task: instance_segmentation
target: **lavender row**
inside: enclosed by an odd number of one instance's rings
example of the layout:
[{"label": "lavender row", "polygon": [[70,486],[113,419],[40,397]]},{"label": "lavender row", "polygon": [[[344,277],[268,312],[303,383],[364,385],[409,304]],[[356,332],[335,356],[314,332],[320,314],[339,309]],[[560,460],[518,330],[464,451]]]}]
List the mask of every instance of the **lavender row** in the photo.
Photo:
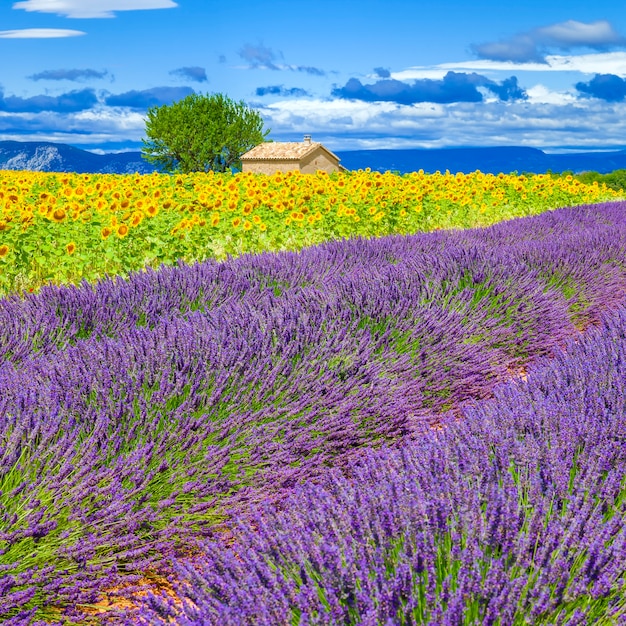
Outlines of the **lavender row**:
[{"label": "lavender row", "polygon": [[573,208],[478,231],[338,242],[294,254],[261,255],[139,274],[130,279],[74,288],[47,288],[36,296],[0,301],[0,587],[0,617],[51,601],[91,603],[102,590],[159,565],[222,522],[230,511],[324,473],[326,466],[342,466],[366,447],[418,435],[467,399],[489,397],[495,384],[559,344],[623,298],[626,291],[626,204]]},{"label": "lavender row", "polygon": [[[188,267],[163,268],[137,273],[128,280],[111,278],[92,285],[84,284],[79,287],[44,287],[41,295],[0,299],[0,357],[17,363],[35,353],[50,353],[86,338],[115,338],[132,327],[153,327],[161,322],[187,316],[191,310],[214,311],[238,303],[251,308],[268,292],[281,296],[310,287],[326,291],[336,285],[340,290],[362,281],[375,286],[382,280],[395,279],[394,268],[408,270],[413,275],[410,287],[418,290],[421,303],[438,302],[442,304],[464,288],[473,289],[507,270],[538,274],[563,295],[584,324],[602,305],[611,303],[617,282],[623,287],[623,261],[625,249],[626,202],[558,209],[538,216],[503,222],[489,228],[391,237],[364,242],[358,239],[325,244],[294,253],[248,255],[222,263],[208,262]],[[584,255],[587,263],[579,264]]]},{"label": "lavender row", "polygon": [[399,447],[367,452],[342,474],[334,470],[321,484],[298,487],[279,505],[258,506],[249,516],[233,526],[230,541],[205,542],[203,555],[177,562],[173,579],[175,597],[150,595],[140,610],[127,617],[128,624],[230,625],[321,624],[418,624],[447,625],[624,623],[626,617],[623,593],[626,578],[626,306],[597,330],[532,370],[527,381],[510,382],[496,389],[494,400],[465,406],[461,421],[449,415],[445,428]]}]

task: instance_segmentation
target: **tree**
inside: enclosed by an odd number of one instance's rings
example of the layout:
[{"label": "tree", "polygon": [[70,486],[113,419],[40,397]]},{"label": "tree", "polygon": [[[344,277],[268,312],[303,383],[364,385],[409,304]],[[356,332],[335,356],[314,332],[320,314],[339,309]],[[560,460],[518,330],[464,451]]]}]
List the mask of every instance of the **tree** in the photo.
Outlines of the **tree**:
[{"label": "tree", "polygon": [[259,113],[248,108],[243,101],[235,102],[223,94],[203,95],[194,93],[179,101],[169,105],[151,107],[147,112],[146,129],[147,139],[143,140],[142,153],[145,159],[165,171],[179,171],[184,173],[210,170],[221,172],[241,167],[240,156],[263,141],[270,130],[263,131],[263,121]]}]

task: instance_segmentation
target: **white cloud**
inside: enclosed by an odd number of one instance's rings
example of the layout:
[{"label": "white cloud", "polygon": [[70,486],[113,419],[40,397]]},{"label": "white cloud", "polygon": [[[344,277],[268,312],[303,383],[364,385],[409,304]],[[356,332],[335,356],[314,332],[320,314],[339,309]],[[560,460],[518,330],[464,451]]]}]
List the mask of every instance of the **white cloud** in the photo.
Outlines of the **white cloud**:
[{"label": "white cloud", "polygon": [[144,135],[145,127],[145,120],[146,118],[144,114],[119,107],[104,107],[77,112],[74,116],[74,120],[77,125],[93,126],[97,128],[101,131],[109,129],[115,132],[122,130],[133,135],[130,139],[137,139]]},{"label": "white cloud", "polygon": [[177,3],[172,0],[21,0],[13,4],[13,9],[22,9],[29,12],[51,13],[72,18],[113,18],[116,11],[161,9],[178,7]]},{"label": "white cloud", "polygon": [[[437,80],[441,80],[450,70],[442,65],[434,67],[413,67],[397,72],[391,72],[389,78],[402,81],[405,80],[420,80],[424,79]],[[373,75],[369,75],[368,78],[376,80],[380,80],[380,77]]]},{"label": "white cloud", "polygon": [[527,62],[543,62],[548,52],[558,49],[562,51],[571,50],[575,48],[592,48],[596,50],[607,50],[616,46],[626,46],[626,39],[619,34],[608,21],[602,20],[591,23],[584,23],[573,20],[563,22],[517,34],[507,39],[480,44],[474,44],[470,47],[480,58],[501,61],[507,61],[520,63]]},{"label": "white cloud", "polygon": [[5,140],[11,139],[21,141],[52,141],[74,145],[105,145],[109,143],[125,143],[131,141],[140,142],[145,135],[145,117],[138,113],[121,108],[101,106],[90,110],[73,113],[42,112],[38,113],[9,113],[0,111],[0,124],[3,130],[0,139]]},{"label": "white cloud", "polygon": [[565,91],[554,91],[542,84],[538,84],[530,88],[526,89],[527,101],[532,104],[546,104],[563,105],[575,102],[578,98],[574,93]]},{"label": "white cloud", "polygon": [[37,28],[33,28],[29,29],[11,30],[0,31],[0,38],[11,39],[38,39],[71,37],[85,35],[86,33],[82,31],[67,29]]},{"label": "white cloud", "polygon": [[371,133],[392,135],[397,131],[405,132],[409,128],[416,128],[429,119],[438,119],[445,115],[445,110],[442,105],[430,103],[421,103],[411,106],[403,106],[389,102],[377,102],[369,103],[360,101],[338,100],[331,101],[295,99],[273,103],[262,108],[260,112],[266,121],[266,125],[284,138],[311,132],[345,134]]},{"label": "white cloud", "polygon": [[137,151],[137,148],[125,148],[113,150],[107,150],[100,148],[87,148],[83,147],[83,149],[94,154],[102,155],[109,154],[120,154]]},{"label": "white cloud", "polygon": [[586,74],[614,74],[622,77],[626,77],[626,52],[620,51],[594,54],[589,54],[574,56],[548,56],[546,59],[553,71],[574,71]]},{"label": "white cloud", "polygon": [[[462,72],[465,71],[481,71],[486,72],[509,71],[513,68],[522,69],[521,66],[508,62],[482,61],[464,61],[464,62],[440,64],[436,66],[426,67],[415,66],[396,72],[391,72],[391,78],[402,81],[427,79],[440,80],[450,71]],[[529,65],[541,65],[539,64],[524,64],[524,69],[530,69]]]},{"label": "white cloud", "polygon": [[[404,105],[388,102],[370,103],[343,100],[291,99],[255,107],[263,117],[272,139],[283,141],[299,141],[303,134],[309,134],[335,151],[357,149],[462,147],[467,146],[528,146],[550,151],[576,150],[623,149],[626,135],[626,102],[607,102],[596,99],[577,99],[570,93],[552,91],[543,85],[535,85],[529,92],[529,100],[506,102],[458,103],[446,105],[427,103]],[[74,113],[11,113],[0,111],[1,139],[52,141],[74,145],[98,146],[106,150],[106,145],[137,143],[145,136],[145,116],[140,112],[100,104],[91,109]]]},{"label": "white cloud", "polygon": [[544,63],[535,62],[517,63],[509,61],[477,60],[440,64],[435,66],[423,67],[416,66],[397,72],[392,72],[391,77],[398,80],[414,80],[426,78],[441,79],[448,71],[497,72],[577,72],[585,74],[614,74],[626,78],[626,52],[622,51],[573,55],[547,55]]},{"label": "white cloud", "polygon": [[551,43],[555,42],[563,46],[604,46],[610,44],[622,44],[625,40],[617,33],[609,22],[605,20],[601,20],[591,23],[585,23],[574,20],[567,20],[567,21],[540,28],[534,31],[534,36],[540,40],[546,40]]},{"label": "white cloud", "polygon": [[579,101],[566,92],[552,92],[541,84],[531,89],[529,100],[512,102],[457,103],[449,105],[436,105],[425,103],[415,106],[406,106],[393,103],[367,103],[350,101],[292,100],[270,104],[259,109],[275,140],[297,140],[302,133],[309,133],[333,150],[398,148],[405,147],[426,148],[472,146],[526,146],[544,149],[561,150],[573,147],[582,150],[623,149],[626,135],[626,103],[611,103],[595,100]]}]

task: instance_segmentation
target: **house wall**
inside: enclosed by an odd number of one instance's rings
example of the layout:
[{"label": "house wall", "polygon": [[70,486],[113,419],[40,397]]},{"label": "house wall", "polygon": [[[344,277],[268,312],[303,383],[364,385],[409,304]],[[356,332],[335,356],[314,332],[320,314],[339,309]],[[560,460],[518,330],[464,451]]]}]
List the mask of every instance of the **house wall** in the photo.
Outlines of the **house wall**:
[{"label": "house wall", "polygon": [[270,175],[278,171],[283,172],[300,170],[299,162],[294,160],[283,160],[274,159],[266,161],[242,161],[242,172],[248,172],[261,173]]},{"label": "house wall", "polygon": [[339,171],[339,165],[337,161],[333,159],[331,159],[327,153],[321,149],[319,149],[300,160],[300,169],[302,173],[314,173],[320,170],[326,171],[328,173]]}]

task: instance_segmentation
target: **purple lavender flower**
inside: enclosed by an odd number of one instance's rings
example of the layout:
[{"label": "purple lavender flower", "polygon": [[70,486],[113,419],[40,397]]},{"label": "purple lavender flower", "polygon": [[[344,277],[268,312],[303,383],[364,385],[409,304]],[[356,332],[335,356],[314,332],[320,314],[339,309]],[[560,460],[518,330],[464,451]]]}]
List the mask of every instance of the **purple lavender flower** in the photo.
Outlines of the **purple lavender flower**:
[{"label": "purple lavender flower", "polygon": [[416,437],[411,443],[366,452],[346,469],[350,478],[334,469],[318,484],[299,487],[278,503],[258,506],[232,530],[235,539],[227,546],[218,538],[204,544],[204,555],[176,562],[173,577],[180,604],[171,604],[152,594],[132,619],[135,624],[165,624],[169,618],[180,624],[362,624],[456,624],[541,623],[594,623],[626,619],[623,601],[626,540],[625,511],[626,457],[626,307],[564,351],[556,350],[554,358],[537,363],[526,381],[514,381],[494,389],[494,400],[470,403],[464,407],[462,421],[450,416],[445,429]]},{"label": "purple lavender flower", "polygon": [[[54,604],[90,603],[103,590],[130,580],[148,568],[161,569],[215,532],[234,514],[242,514],[267,497],[278,504],[305,483],[324,483],[330,467],[343,476],[373,475],[373,491],[358,496],[358,510],[387,508],[386,501],[410,502],[421,525],[411,526],[393,507],[382,516],[352,517],[336,527],[336,542],[317,546],[302,530],[302,551],[293,554],[308,583],[301,584],[289,568],[278,577],[268,564],[243,573],[271,606],[287,606],[311,623],[328,615],[373,620],[383,611],[416,616],[463,605],[459,589],[496,588],[517,557],[520,581],[541,561],[536,580],[552,581],[581,545],[593,558],[565,588],[554,587],[543,601],[552,612],[555,596],[566,602],[573,585],[591,585],[601,604],[614,579],[602,575],[606,545],[587,528],[600,512],[616,525],[619,477],[609,455],[584,456],[589,431],[613,406],[576,398],[581,383],[572,383],[549,411],[572,420],[548,449],[532,437],[508,431],[490,444],[467,435],[457,455],[439,445],[449,434],[432,434],[431,427],[463,414],[465,403],[490,399],[498,385],[548,354],[622,304],[625,291],[626,207],[624,202],[571,208],[474,231],[334,242],[296,253],[250,255],[228,261],[165,268],[78,287],[46,287],[39,295],[0,299],[0,588],[9,590],[0,599],[0,620]],[[422,484],[397,484],[376,474],[380,462],[394,475],[417,462],[392,450],[412,440],[417,445]],[[347,487],[338,482],[324,497],[315,491],[310,512],[320,497],[329,509],[301,522],[319,539]],[[473,570],[447,564],[435,538],[445,537],[456,560],[474,563]],[[615,363],[618,340],[598,343],[607,363]],[[581,484],[604,496],[598,507],[571,487]],[[620,373],[614,368],[605,371],[602,385],[619,389]],[[531,589],[521,586],[517,596],[530,606],[540,606]],[[528,421],[538,433],[551,418],[548,414]],[[491,605],[489,616],[509,604],[489,594]],[[563,562],[553,558],[553,550],[567,536]],[[492,417],[494,434],[514,418]],[[547,540],[534,548],[533,538],[548,527]],[[379,447],[390,449],[375,462],[366,460]],[[490,577],[481,571],[481,559],[495,564]],[[540,383],[533,391],[543,404],[547,391]],[[559,381],[582,380],[565,368]],[[332,581],[320,588],[319,572],[329,572]],[[614,546],[619,533],[601,525]],[[601,415],[583,426],[591,407]],[[566,516],[575,507],[581,512],[575,523]],[[467,418],[464,428],[486,430]],[[344,538],[348,523],[355,540]],[[596,542],[581,544],[580,533]],[[597,371],[599,356],[589,357]]]}]

